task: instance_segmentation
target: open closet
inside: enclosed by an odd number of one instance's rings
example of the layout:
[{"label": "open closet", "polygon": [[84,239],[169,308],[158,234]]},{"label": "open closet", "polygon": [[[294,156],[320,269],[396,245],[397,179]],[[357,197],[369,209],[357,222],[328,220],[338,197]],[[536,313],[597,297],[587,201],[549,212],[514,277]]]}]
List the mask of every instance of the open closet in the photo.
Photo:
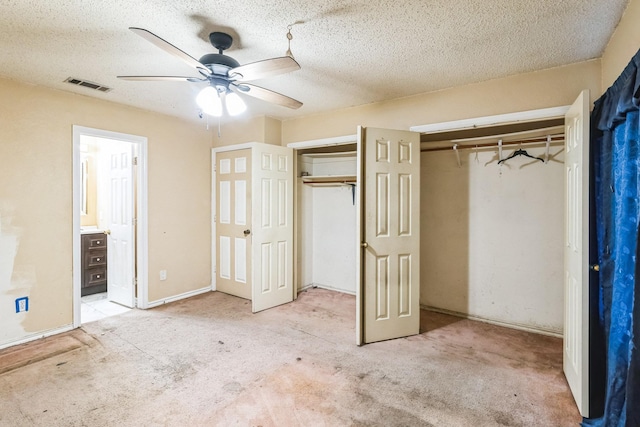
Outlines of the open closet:
[{"label": "open closet", "polygon": [[298,292],[311,287],[317,287],[356,295],[356,254],[357,246],[356,219],[357,214],[356,207],[356,143],[323,148],[297,150],[297,196],[295,200],[298,237],[297,254],[297,288]]},{"label": "open closet", "polygon": [[555,119],[446,132],[423,134],[421,138],[421,209],[422,229],[421,242],[422,306],[434,310],[492,322],[512,327],[555,335],[562,335],[564,316],[564,264],[563,260],[565,192],[564,187],[564,117]]}]

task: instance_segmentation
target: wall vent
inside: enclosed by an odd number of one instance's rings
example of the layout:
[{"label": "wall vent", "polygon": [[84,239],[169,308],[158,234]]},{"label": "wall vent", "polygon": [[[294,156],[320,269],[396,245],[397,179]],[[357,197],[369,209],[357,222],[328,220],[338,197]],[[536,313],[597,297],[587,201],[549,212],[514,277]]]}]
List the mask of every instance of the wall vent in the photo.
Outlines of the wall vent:
[{"label": "wall vent", "polygon": [[103,92],[108,92],[112,90],[111,88],[92,82],[71,77],[70,77],[65,80],[65,82],[76,85],[85,87],[90,89],[97,90]]}]

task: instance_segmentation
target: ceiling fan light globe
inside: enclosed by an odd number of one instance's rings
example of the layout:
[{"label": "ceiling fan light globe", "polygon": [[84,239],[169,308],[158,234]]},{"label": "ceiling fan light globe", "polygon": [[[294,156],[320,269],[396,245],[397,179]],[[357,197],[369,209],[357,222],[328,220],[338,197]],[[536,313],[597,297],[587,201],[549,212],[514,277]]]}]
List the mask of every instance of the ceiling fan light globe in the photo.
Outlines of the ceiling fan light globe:
[{"label": "ceiling fan light globe", "polygon": [[241,114],[245,112],[247,108],[246,105],[239,95],[235,93],[231,92],[232,93],[227,93],[226,97],[226,106],[228,113],[232,116],[236,116]]},{"label": "ceiling fan light globe", "polygon": [[202,89],[196,98],[196,102],[201,109],[206,114],[213,116],[218,117],[222,116],[222,102],[216,89],[210,86],[205,87],[207,88]]}]

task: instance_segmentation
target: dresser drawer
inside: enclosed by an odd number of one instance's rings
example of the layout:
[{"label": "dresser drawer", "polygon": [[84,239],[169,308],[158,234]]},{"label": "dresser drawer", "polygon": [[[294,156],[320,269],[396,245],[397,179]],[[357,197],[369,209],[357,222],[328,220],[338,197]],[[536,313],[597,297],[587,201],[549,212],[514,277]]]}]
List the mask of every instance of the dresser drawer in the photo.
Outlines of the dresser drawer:
[{"label": "dresser drawer", "polygon": [[89,268],[84,270],[83,277],[83,287],[87,287],[101,285],[106,284],[107,277],[107,273],[106,266],[101,267]]},{"label": "dresser drawer", "polygon": [[83,255],[83,268],[89,268],[101,266],[106,266],[107,259],[106,256],[106,249],[92,249],[94,250],[86,251]]},{"label": "dresser drawer", "polygon": [[95,234],[83,235],[85,249],[89,250],[106,248],[106,240],[107,236],[101,233],[97,233]]}]

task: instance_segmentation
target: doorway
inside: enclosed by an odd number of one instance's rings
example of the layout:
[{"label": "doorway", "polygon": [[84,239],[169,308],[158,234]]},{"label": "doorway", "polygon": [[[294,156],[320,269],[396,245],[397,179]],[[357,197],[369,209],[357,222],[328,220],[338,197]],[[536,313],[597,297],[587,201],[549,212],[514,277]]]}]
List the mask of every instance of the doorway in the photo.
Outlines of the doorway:
[{"label": "doorway", "polygon": [[146,166],[147,141],[145,137],[74,126],[73,134],[73,281],[74,327],[78,327],[84,322],[119,313],[135,307],[146,308],[147,302],[147,199]]}]

